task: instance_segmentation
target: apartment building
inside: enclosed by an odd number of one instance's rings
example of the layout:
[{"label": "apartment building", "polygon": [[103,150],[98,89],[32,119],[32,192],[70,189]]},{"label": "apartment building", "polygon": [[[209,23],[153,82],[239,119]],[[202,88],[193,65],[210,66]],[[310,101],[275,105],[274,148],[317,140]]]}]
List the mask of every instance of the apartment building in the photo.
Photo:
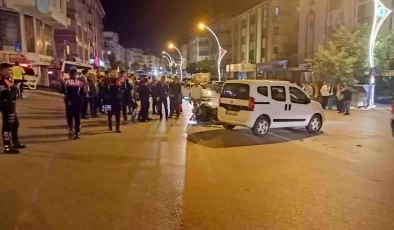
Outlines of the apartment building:
[{"label": "apartment building", "polygon": [[[372,23],[373,17],[373,0],[300,0],[300,22],[299,26],[300,30],[299,35],[299,52],[298,59],[301,64],[307,59],[312,59],[319,45],[324,45],[329,38],[335,25],[346,25],[350,26],[362,23]],[[385,21],[381,29],[381,33],[383,33],[393,29],[394,18],[392,14],[387,21]],[[381,2],[389,8],[394,9],[394,0],[381,0]]]},{"label": "apartment building", "polygon": [[148,66],[146,67],[153,69],[151,68],[157,69],[161,67],[162,67],[162,63],[161,58],[157,57],[154,55],[149,54],[145,54],[144,56],[143,54],[144,65]]},{"label": "apartment building", "polygon": [[193,33],[189,35],[188,47],[189,55],[187,55],[189,59],[186,61],[189,63],[196,63],[205,60],[209,60],[211,52],[210,39],[210,38],[207,33],[202,35],[198,33]]},{"label": "apartment building", "polygon": [[125,63],[125,48],[121,45],[119,43],[119,36],[120,35],[115,32],[111,31],[105,31],[103,32],[104,42],[104,59],[107,64],[109,64],[111,56],[112,54],[114,57],[115,61],[119,61],[123,63]]},{"label": "apartment building", "polygon": [[55,60],[56,54],[54,46],[54,29],[65,28],[70,24],[66,14],[66,5],[65,1],[59,0],[40,1],[18,0],[0,0],[0,62],[8,62],[13,63],[17,61],[25,65],[33,68],[34,74],[38,76],[38,84],[48,86],[51,80],[48,76],[48,70]]},{"label": "apartment building", "polygon": [[182,67],[182,69],[186,69],[188,62],[188,46],[185,44],[181,46],[180,51],[182,56],[184,60]]},{"label": "apartment building", "polygon": [[103,57],[103,37],[102,33],[103,27],[103,20],[105,13],[103,8],[99,0],[67,0],[67,16],[71,22],[67,29],[55,29],[55,41],[58,57],[62,60],[67,60],[80,62],[88,64],[88,63],[95,64],[98,60],[102,63],[101,61]]},{"label": "apartment building", "polygon": [[130,66],[134,63],[139,63],[137,64],[143,65],[144,63],[144,55],[145,51],[139,48],[126,48],[125,55],[125,63],[126,63]]}]

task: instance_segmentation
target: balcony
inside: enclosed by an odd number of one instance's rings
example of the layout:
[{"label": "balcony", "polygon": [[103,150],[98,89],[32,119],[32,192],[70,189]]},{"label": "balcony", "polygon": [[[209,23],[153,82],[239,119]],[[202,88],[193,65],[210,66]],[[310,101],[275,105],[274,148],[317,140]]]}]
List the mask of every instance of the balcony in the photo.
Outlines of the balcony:
[{"label": "balcony", "polygon": [[24,12],[32,16],[37,17],[44,21],[45,23],[50,25],[55,28],[63,28],[68,26],[68,21],[67,16],[65,10],[61,10],[59,5],[57,5],[52,1],[47,1],[46,4],[42,1],[36,0],[5,0],[5,3],[12,8],[16,8],[16,9],[20,8]]}]

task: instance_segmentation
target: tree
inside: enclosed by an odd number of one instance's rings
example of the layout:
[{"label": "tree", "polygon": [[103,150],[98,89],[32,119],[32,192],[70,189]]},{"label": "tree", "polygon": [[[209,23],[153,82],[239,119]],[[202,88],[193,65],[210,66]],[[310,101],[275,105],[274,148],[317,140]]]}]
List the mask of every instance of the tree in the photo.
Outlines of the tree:
[{"label": "tree", "polygon": [[197,63],[188,63],[187,67],[186,68],[186,72],[190,74],[195,74],[199,72]]},{"label": "tree", "polygon": [[135,62],[131,64],[131,69],[134,71],[136,71],[140,70],[141,66],[139,63]]},{"label": "tree", "polygon": [[201,61],[197,63],[197,67],[199,71],[199,72],[206,73],[210,73],[212,70],[212,61],[206,60],[202,60],[204,61]]},{"label": "tree", "polygon": [[389,55],[390,49],[393,44],[394,33],[390,33],[388,34],[384,34],[380,36],[377,40],[375,47],[375,51],[374,55],[375,59],[375,64],[377,68],[380,72],[389,70],[390,68],[391,60],[389,59]]}]

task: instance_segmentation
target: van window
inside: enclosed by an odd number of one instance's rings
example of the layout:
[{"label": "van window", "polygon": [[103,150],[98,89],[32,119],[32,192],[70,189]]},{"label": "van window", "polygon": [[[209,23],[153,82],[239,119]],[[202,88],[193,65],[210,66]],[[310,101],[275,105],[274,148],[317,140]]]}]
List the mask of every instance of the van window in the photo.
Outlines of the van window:
[{"label": "van window", "polygon": [[237,83],[226,83],[223,88],[221,96],[223,98],[228,98],[245,100],[249,100],[249,85],[245,84]]},{"label": "van window", "polygon": [[292,103],[303,104],[308,104],[310,100],[306,94],[301,90],[297,88],[293,87],[289,87],[290,93],[290,99]]},{"label": "van window", "polygon": [[273,100],[280,101],[286,101],[286,96],[285,87],[283,86],[271,86],[271,96]]},{"label": "van window", "polygon": [[266,86],[262,86],[257,88],[258,93],[266,97],[268,97],[268,87]]}]

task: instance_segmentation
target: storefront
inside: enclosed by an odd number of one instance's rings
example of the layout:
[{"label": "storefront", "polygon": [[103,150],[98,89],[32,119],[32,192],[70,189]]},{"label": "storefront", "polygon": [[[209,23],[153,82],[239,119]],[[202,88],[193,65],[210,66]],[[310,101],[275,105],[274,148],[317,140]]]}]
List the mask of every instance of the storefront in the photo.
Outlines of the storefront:
[{"label": "storefront", "polygon": [[26,53],[25,55],[30,63],[31,63],[34,70],[38,78],[38,85],[43,86],[48,86],[50,85],[50,81],[48,75],[49,66],[51,65],[53,58],[53,57],[32,53]]},{"label": "storefront", "polygon": [[241,80],[248,79],[256,79],[256,65],[254,64],[231,64],[226,66],[226,72],[228,73],[229,79],[237,79]]},{"label": "storefront", "polygon": [[288,61],[286,60],[282,60],[280,61],[276,61],[264,63],[261,63],[257,64],[257,79],[282,80],[286,81],[291,81],[291,77],[289,73],[288,65]]}]

